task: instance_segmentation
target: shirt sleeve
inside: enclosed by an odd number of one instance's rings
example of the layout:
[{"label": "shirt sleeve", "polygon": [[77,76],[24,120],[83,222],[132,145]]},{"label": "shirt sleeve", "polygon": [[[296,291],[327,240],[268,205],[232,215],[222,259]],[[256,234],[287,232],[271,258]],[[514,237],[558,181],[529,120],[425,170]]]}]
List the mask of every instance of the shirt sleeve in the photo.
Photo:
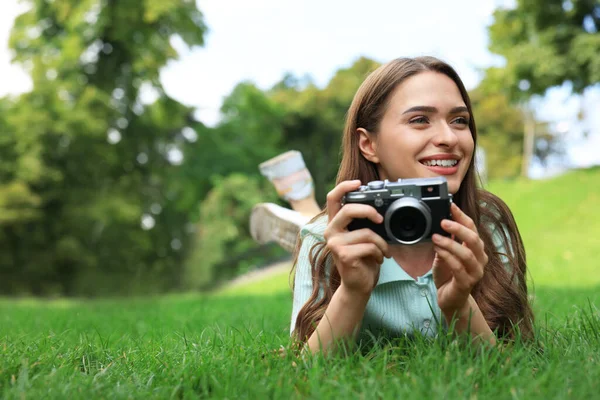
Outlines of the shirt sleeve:
[{"label": "shirt sleeve", "polygon": [[296,266],[294,282],[293,303],[290,330],[290,334],[294,331],[296,322],[299,312],[309,299],[313,291],[312,276],[310,258],[310,252],[314,245],[323,241],[323,237],[314,231],[314,225],[307,225],[301,232],[302,243],[300,248]]}]

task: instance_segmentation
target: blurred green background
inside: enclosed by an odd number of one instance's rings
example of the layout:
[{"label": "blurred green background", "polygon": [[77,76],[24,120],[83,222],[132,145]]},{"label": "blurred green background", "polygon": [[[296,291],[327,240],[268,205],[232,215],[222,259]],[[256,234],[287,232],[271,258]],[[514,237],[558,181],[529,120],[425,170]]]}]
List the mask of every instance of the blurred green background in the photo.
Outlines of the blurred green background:
[{"label": "blurred green background", "polygon": [[[202,13],[202,3],[185,0],[105,1],[85,0],[24,0],[26,11],[15,19],[9,42],[14,62],[31,75],[32,90],[0,98],[0,295],[77,296],[135,295],[210,289],[250,270],[289,257],[275,245],[258,246],[249,236],[248,217],[253,204],[267,201],[278,202],[274,189],[258,172],[257,164],[290,148],[301,151],[315,180],[317,197],[321,204],[336,175],[344,116],[359,83],[381,62],[358,54],[323,85],[292,74],[281,75],[277,83],[265,89],[249,81],[240,82],[223,101],[218,122],[211,126],[201,123],[194,109],[169,96],[160,79],[160,71],[180,55],[174,39],[190,47],[204,47],[210,22]],[[498,7],[488,28],[489,50],[503,61],[481,70],[481,81],[471,92],[490,189],[502,196],[514,210],[523,232],[534,282],[555,286],[595,285],[600,282],[595,255],[600,234],[597,206],[600,195],[600,172],[595,168],[571,173],[548,181],[530,181],[527,176],[532,163],[543,166],[561,161],[566,149],[565,128],[537,117],[536,104],[551,89],[567,85],[572,99],[599,88],[600,76],[600,5],[594,0],[568,1],[519,0],[509,8]],[[584,122],[584,133],[591,138],[600,135],[598,126]],[[141,98],[148,89],[153,93],[151,101]],[[190,90],[203,91],[190,81]],[[581,122],[588,121],[582,107]]]}]

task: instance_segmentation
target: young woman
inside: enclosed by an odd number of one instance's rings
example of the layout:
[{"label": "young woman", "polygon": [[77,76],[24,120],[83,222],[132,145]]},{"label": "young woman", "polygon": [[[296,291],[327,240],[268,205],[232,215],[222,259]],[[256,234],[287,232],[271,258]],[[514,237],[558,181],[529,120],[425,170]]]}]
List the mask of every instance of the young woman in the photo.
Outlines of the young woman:
[{"label": "young woman", "polygon": [[[500,337],[513,337],[517,329],[525,339],[532,334],[532,314],[527,295],[525,253],[520,235],[510,210],[499,198],[477,187],[473,155],[477,137],[470,101],[462,82],[452,67],[432,57],[421,57],[413,59],[396,59],[370,74],[358,90],[349,109],[343,134],[342,159],[335,188],[328,194],[326,208],[301,230],[295,262],[295,280],[291,332],[311,352],[333,350],[338,340],[354,340],[365,334],[410,335],[418,331],[427,335],[435,335],[438,323],[446,327],[452,324],[456,333],[467,334],[492,344]],[[378,224],[384,220],[373,207],[359,204],[340,205],[343,195],[370,181],[389,179],[430,177],[444,176],[455,201],[451,208],[452,220],[444,220],[441,227],[455,239],[436,235],[429,241],[411,245],[390,245],[368,228],[349,232],[347,226],[354,218],[367,218]]]}]

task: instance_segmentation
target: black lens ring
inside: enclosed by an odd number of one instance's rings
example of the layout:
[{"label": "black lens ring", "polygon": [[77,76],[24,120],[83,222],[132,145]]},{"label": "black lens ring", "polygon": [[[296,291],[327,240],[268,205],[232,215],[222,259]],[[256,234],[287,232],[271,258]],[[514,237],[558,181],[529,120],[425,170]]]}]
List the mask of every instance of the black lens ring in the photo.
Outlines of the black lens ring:
[{"label": "black lens ring", "polygon": [[[391,241],[401,244],[409,245],[417,243],[427,236],[431,229],[431,212],[429,206],[413,197],[402,197],[391,204],[388,208],[385,214],[384,219],[385,230]],[[398,238],[393,234],[390,224],[391,219],[394,213],[400,209],[407,207],[414,208],[421,212],[425,219],[425,227],[423,235],[412,241],[405,241]]]}]

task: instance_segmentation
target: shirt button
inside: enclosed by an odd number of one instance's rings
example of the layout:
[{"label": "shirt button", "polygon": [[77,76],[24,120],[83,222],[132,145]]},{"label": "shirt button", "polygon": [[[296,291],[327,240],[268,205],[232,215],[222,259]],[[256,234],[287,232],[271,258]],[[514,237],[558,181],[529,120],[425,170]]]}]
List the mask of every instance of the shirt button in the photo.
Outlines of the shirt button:
[{"label": "shirt button", "polygon": [[420,291],[421,295],[424,297],[426,297],[428,293],[428,292],[426,288],[422,288]]},{"label": "shirt button", "polygon": [[429,319],[425,319],[423,323],[423,324],[425,328],[429,328],[430,326],[430,321]]}]

